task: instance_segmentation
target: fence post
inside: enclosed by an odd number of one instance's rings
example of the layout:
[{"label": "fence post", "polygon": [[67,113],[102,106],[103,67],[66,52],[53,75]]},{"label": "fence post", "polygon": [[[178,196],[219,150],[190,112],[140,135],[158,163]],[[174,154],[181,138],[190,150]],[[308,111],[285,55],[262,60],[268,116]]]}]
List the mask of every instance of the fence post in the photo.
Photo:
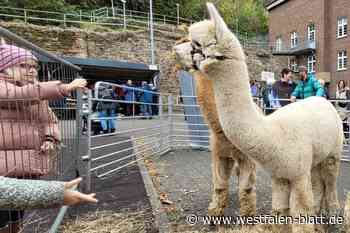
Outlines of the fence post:
[{"label": "fence post", "polygon": [[166,17],[167,16],[163,15],[163,24],[166,24]]},{"label": "fence post", "polygon": [[86,182],[85,187],[87,192],[90,192],[91,190],[91,144],[92,146],[91,139],[92,134],[91,129],[92,131],[91,123],[92,101],[93,96],[92,95],[92,91],[90,90],[88,90],[88,106],[89,112],[88,116],[87,129],[87,138],[88,136],[87,149],[88,149],[87,154],[83,159],[83,160],[87,161],[86,180],[85,178]]},{"label": "fence post", "polygon": [[163,112],[163,101],[162,97],[159,92],[158,99],[158,115],[160,122],[161,127],[160,130],[160,135],[159,148],[159,152],[161,152],[164,145],[164,124],[163,119],[164,121]]},{"label": "fence post", "polygon": [[147,29],[150,30],[150,20],[149,13],[147,13]]},{"label": "fence post", "polygon": [[177,8],[177,26],[179,26],[179,4],[178,3],[176,4]]},{"label": "fence post", "polygon": [[171,151],[172,149],[172,144],[173,128],[173,96],[171,93],[168,97],[168,114],[169,130],[169,145]]},{"label": "fence post", "polygon": [[127,2],[123,1],[123,18],[124,30],[126,30],[126,3]]},{"label": "fence post", "polygon": [[80,22],[81,24],[82,18],[82,10],[80,10],[79,12],[80,16],[79,14],[80,18],[79,16]]},{"label": "fence post", "polygon": [[64,14],[64,27],[66,27],[66,14]]},{"label": "fence post", "polygon": [[24,8],[24,20],[27,25],[27,12]]}]

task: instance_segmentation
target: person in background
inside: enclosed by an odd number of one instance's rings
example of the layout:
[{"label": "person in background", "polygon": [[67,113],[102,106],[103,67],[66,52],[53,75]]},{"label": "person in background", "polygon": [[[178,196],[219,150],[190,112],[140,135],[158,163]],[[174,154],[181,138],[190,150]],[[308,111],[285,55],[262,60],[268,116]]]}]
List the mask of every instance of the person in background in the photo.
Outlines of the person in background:
[{"label": "person in background", "polygon": [[262,96],[262,87],[261,82],[257,82],[257,86],[258,90],[257,97],[261,98]]},{"label": "person in background", "polygon": [[313,96],[318,96],[323,97],[324,95],[324,88],[320,83],[314,76],[312,73],[308,74],[307,69],[304,65],[299,67],[300,76],[300,80],[298,83],[291,96],[291,102],[295,102],[297,98],[298,99],[304,99]]},{"label": "person in background", "polygon": [[[37,58],[29,51],[13,45],[2,44],[0,47],[0,97],[3,101],[0,102],[1,111],[0,118],[0,125],[3,130],[0,131],[0,176],[4,176],[18,178],[30,177],[32,179],[39,179],[40,177],[49,173],[51,169],[50,164],[57,153],[61,138],[57,118],[48,105],[48,100],[55,100],[64,98],[77,89],[84,89],[87,83],[85,79],[76,79],[68,84],[64,84],[59,81],[38,82],[38,73],[39,67]],[[4,226],[8,225],[9,231],[15,233],[19,231],[24,213],[16,210],[0,210],[0,225]]]},{"label": "person in background", "polygon": [[[118,86],[116,86],[114,90],[115,91],[115,95],[117,100],[122,101],[126,100],[125,99],[123,88],[122,88]],[[119,102],[117,105],[117,109],[116,114],[117,112],[118,117],[122,117],[125,113],[126,110],[125,103],[123,103]]]},{"label": "person in background", "polygon": [[[123,88],[124,95],[125,97],[125,101],[131,102],[135,102],[136,100],[136,95],[135,90],[131,89],[136,87],[132,84],[132,80],[128,80],[125,88]],[[135,104],[133,103],[126,103],[126,115],[129,116],[133,115],[135,112]]]},{"label": "person in background", "polygon": [[[153,104],[151,108],[152,108],[152,115],[158,115],[158,99],[159,95],[157,94],[153,94],[152,97],[152,102]],[[157,88],[151,83],[149,85],[150,87],[153,92],[157,92]]]},{"label": "person in background", "polygon": [[143,116],[152,118],[150,117],[154,114],[152,114],[152,105],[151,105],[153,101],[153,95],[151,92],[152,90],[148,83],[144,81],[143,83],[142,81],[142,87],[143,91],[141,94],[140,98],[140,102],[145,103],[141,105],[141,111]]},{"label": "person in background", "polygon": [[327,100],[329,98],[328,91],[328,89],[324,80],[322,79],[318,79],[319,83],[321,84],[324,89],[324,93],[323,98],[324,96]]},{"label": "person in background", "polygon": [[253,80],[250,82],[251,92],[252,96],[254,97],[258,97],[258,93],[259,91],[257,83],[255,80]]},{"label": "person in background", "polygon": [[[97,110],[99,114],[101,124],[102,130],[103,128],[103,133],[114,133],[115,131],[116,126],[115,119],[104,119],[102,118],[111,117],[116,117],[116,110],[117,106],[116,102],[112,102],[108,101],[108,100],[116,100],[115,96],[115,92],[113,91],[112,87],[101,85],[99,87],[98,98],[104,99],[103,100],[98,102],[97,106]],[[106,99],[107,101],[102,101]]]},{"label": "person in background", "polygon": [[274,92],[272,86],[273,88],[274,80],[272,79],[270,79],[266,81],[266,87],[263,89],[262,94],[264,104],[265,108],[265,114],[268,115],[272,113],[278,108],[280,107],[279,102],[275,100],[277,99]]},{"label": "person in background", "polygon": [[280,80],[279,80],[274,83],[272,88],[276,98],[277,98],[276,102],[278,101],[281,107],[282,107],[290,103],[289,99],[291,98],[291,95],[294,89],[293,83],[291,78],[292,74],[292,72],[290,69],[286,68],[283,68],[281,72],[281,76]]},{"label": "person in background", "polygon": [[337,84],[336,94],[336,98],[337,100],[335,103],[335,107],[337,110],[339,115],[343,122],[343,127],[344,135],[346,139],[347,144],[348,143],[349,135],[349,125],[347,122],[349,118],[348,116],[349,114],[350,106],[349,102],[340,100],[350,100],[350,90],[348,86],[346,85],[344,80],[339,80]]}]

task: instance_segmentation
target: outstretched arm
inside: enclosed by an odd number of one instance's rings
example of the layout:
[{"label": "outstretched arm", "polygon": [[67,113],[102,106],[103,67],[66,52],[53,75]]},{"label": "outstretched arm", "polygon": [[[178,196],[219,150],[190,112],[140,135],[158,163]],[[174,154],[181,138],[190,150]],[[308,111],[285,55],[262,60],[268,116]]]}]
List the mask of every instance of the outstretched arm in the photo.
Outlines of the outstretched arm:
[{"label": "outstretched arm", "polygon": [[0,209],[15,209],[19,210],[26,209],[31,209],[55,207],[62,205],[73,205],[84,202],[96,202],[98,201],[94,198],[95,194],[84,194],[77,191],[68,190],[81,182],[81,178],[79,178],[69,182],[45,181],[39,180],[21,180],[12,178],[0,177]]}]

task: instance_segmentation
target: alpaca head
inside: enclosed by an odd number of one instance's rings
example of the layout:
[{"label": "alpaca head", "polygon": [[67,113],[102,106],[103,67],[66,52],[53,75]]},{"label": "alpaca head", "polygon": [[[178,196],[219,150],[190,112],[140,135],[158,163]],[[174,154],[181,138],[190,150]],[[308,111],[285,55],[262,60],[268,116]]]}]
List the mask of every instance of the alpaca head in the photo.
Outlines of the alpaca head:
[{"label": "alpaca head", "polygon": [[184,38],[179,41],[177,41],[173,49],[175,51],[173,51],[177,62],[181,67],[184,70],[189,71],[194,68],[193,67],[192,64],[193,64],[191,51],[192,51],[191,43],[189,39],[188,38]]},{"label": "alpaca head", "polygon": [[200,71],[205,74],[207,74],[211,71],[215,72],[215,66],[222,64],[225,65],[227,60],[235,59],[238,60],[244,60],[244,54],[237,38],[230,31],[222,18],[212,3],[207,3],[207,7],[210,15],[210,20],[206,20],[193,24],[189,29],[189,41],[177,44],[174,48],[177,59],[185,69],[193,68]]}]

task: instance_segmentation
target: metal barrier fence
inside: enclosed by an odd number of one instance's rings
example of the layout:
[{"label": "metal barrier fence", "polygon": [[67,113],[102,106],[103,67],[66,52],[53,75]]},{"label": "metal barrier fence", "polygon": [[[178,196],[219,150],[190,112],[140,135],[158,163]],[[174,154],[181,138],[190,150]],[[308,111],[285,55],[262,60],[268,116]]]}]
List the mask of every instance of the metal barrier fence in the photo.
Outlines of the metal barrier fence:
[{"label": "metal barrier fence", "polygon": [[[85,98],[90,109],[87,118],[87,140],[88,150],[83,159],[86,161],[87,188],[90,190],[94,182],[99,182],[96,180],[107,178],[125,168],[134,164],[139,160],[149,156],[160,155],[176,149],[185,148],[192,149],[209,150],[209,133],[208,126],[204,121],[203,117],[196,102],[196,96],[174,96],[144,89],[103,82],[98,82],[93,90],[89,92],[89,98]],[[254,98],[255,102],[265,115],[279,108],[265,105],[262,98]],[[116,88],[121,88],[126,92],[132,93],[127,100],[117,99],[110,94]],[[110,109],[118,109],[122,104],[124,109],[129,109],[125,115],[119,115]],[[347,142],[345,144],[343,161],[349,161]],[[157,111],[153,110],[146,110],[146,105],[158,109]],[[148,94],[152,95],[152,98],[144,98]],[[288,101],[290,100],[276,99],[274,101]],[[350,122],[346,119],[343,124],[349,124]],[[344,133],[349,135],[349,128]],[[99,108],[98,104],[107,106]],[[336,100],[329,100],[335,104]],[[100,126],[100,130],[95,128]],[[114,104],[119,106],[111,106]]]},{"label": "metal barrier fence", "polygon": [[[21,38],[5,29],[0,27],[0,37],[5,38],[6,44],[0,44],[0,62],[5,69],[0,70],[0,108],[0,175],[18,178],[33,179],[68,180],[74,178],[78,175],[79,149],[79,135],[77,131],[76,110],[75,98],[76,94],[72,92],[70,97],[63,97],[67,94],[65,86],[57,82],[67,83],[79,77],[80,68],[50,53]],[[25,232],[46,232],[55,218],[54,211],[49,213],[38,210],[25,212],[23,226]],[[2,219],[8,216],[9,220],[21,219],[21,213],[17,211],[11,214],[7,211],[1,211]],[[37,57],[45,57],[47,62],[36,61],[33,55]],[[56,232],[58,225],[51,227],[50,232]],[[56,220],[61,221],[63,216]]]},{"label": "metal barrier fence", "polygon": [[[131,19],[148,20],[149,18],[149,12],[138,11],[126,9],[125,10],[121,7],[104,7],[99,9],[92,11],[92,15],[97,16],[109,17],[112,16],[114,17],[118,15],[127,18]],[[175,25],[184,24],[192,24],[192,20],[181,17],[178,14],[175,18],[175,16],[164,15],[155,13],[153,14],[154,18],[154,21],[157,22],[165,24],[171,24]]]},{"label": "metal barrier fence", "polygon": [[[86,178],[87,190],[91,190],[94,184],[96,179],[104,179],[109,177],[122,169],[135,164],[139,160],[148,155],[162,154],[171,150],[171,138],[170,138],[172,115],[172,96],[168,94],[164,94],[150,90],[146,88],[138,88],[103,82],[96,82],[94,90],[90,90],[82,98],[82,104],[88,105],[89,111],[85,118],[86,120],[87,133],[86,142],[88,150],[83,159],[86,163]],[[117,88],[121,88],[125,94],[125,99],[119,99],[111,94]],[[124,114],[116,114],[116,109],[123,109]]]},{"label": "metal barrier fence", "polygon": [[[36,10],[1,6],[0,9],[0,16],[4,19],[18,19],[22,20],[26,23],[31,22],[58,24],[65,26],[85,24],[92,24],[106,26],[112,26],[117,28],[132,29],[132,30],[139,29],[148,29],[150,20],[149,13],[136,11],[126,11],[121,13],[119,8],[114,8],[114,11],[106,7],[87,13],[82,11],[69,13]],[[155,30],[164,31],[170,31],[168,26],[165,30],[163,25],[171,25],[188,24],[192,22],[192,21],[181,18],[175,20],[171,17],[157,14],[153,14],[154,18],[154,26]]]}]

